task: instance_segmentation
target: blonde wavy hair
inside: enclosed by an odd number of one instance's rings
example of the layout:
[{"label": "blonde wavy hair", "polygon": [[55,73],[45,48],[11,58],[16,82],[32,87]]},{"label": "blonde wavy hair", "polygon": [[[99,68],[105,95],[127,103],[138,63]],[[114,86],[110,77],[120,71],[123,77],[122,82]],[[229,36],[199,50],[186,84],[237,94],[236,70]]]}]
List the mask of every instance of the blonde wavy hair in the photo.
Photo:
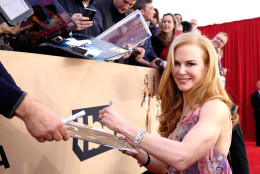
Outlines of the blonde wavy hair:
[{"label": "blonde wavy hair", "polygon": [[[175,129],[176,125],[180,119],[183,107],[183,100],[182,91],[179,90],[174,80],[172,75],[172,71],[174,68],[174,57],[176,49],[184,45],[197,45],[201,47],[204,51],[203,57],[205,65],[207,66],[207,71],[203,80],[201,81],[188,91],[187,96],[187,100],[193,110],[197,106],[202,106],[206,102],[213,99],[218,99],[224,102],[231,109],[233,105],[231,100],[222,85],[220,78],[218,66],[217,56],[216,52],[209,39],[202,35],[195,33],[184,33],[176,38],[171,45],[168,53],[167,60],[167,65],[162,75],[158,91],[158,99],[161,100],[161,106],[162,114],[158,116],[159,123],[160,123],[158,131],[160,135],[164,137],[168,137],[173,130]],[[233,128],[238,122],[238,116],[235,112],[231,118],[233,122]]]}]

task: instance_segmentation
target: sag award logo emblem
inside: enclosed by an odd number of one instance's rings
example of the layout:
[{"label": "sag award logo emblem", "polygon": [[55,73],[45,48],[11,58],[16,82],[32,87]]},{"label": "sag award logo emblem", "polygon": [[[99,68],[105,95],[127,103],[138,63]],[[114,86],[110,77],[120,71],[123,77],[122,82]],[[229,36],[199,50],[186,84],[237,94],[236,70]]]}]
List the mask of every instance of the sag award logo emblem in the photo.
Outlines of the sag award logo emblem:
[{"label": "sag award logo emblem", "polygon": [[[83,161],[100,154],[105,152],[109,150],[111,150],[111,148],[97,144],[92,143],[87,141],[80,140],[76,138],[73,138],[73,150],[76,155],[80,160],[81,161]],[[83,118],[83,124],[89,125],[93,125],[96,127],[103,128],[103,127],[100,123],[98,117],[99,113],[98,115],[99,110],[103,109],[103,108],[109,106],[107,105],[103,105],[105,106],[100,106],[96,107],[86,108],[74,110],[73,109],[72,114],[78,113],[78,112],[83,110],[87,113],[86,114]],[[112,132],[112,134],[116,135],[116,132]],[[106,131],[112,131],[108,129],[107,129]]]},{"label": "sag award logo emblem", "polygon": [[[82,161],[86,160],[92,157],[96,156],[105,152],[112,149],[108,147],[93,143],[86,141],[80,140],[76,138],[73,138],[73,150],[77,157]],[[150,104],[151,98],[153,98],[155,90],[155,78],[153,75],[153,89],[152,91],[149,87],[148,80],[148,75],[145,75],[144,80],[144,86],[142,89],[142,96],[141,107],[144,107],[145,111],[144,113],[145,121],[144,126],[145,124],[145,129],[149,132],[151,132],[151,108]],[[83,110],[84,110],[86,114],[83,118],[83,124],[89,125],[100,128],[105,128],[107,133],[113,134],[116,135],[116,133],[109,129],[105,127],[99,122],[98,115],[99,110],[103,109],[103,108],[109,106],[107,105],[103,105],[105,106],[100,106],[88,108],[84,108],[75,110],[72,111],[72,114],[75,114]],[[159,108],[159,102],[158,105],[156,103],[157,109],[158,110]],[[157,110],[157,115],[159,114],[159,110],[158,112]]]}]

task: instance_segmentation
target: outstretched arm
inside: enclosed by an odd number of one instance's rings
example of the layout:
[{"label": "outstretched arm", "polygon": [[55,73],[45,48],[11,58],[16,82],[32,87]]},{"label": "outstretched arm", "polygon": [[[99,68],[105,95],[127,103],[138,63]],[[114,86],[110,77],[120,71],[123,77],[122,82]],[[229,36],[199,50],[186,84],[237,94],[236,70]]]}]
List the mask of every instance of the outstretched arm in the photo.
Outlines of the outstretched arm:
[{"label": "outstretched arm", "polygon": [[[229,111],[226,105],[222,102],[218,100],[214,100],[206,103],[204,107],[202,107],[200,114],[200,118],[196,125],[189,131],[185,137],[182,142],[174,141],[170,139],[165,138],[156,136],[148,133],[145,133],[143,137],[139,143],[140,147],[146,152],[162,163],[163,163],[175,168],[177,170],[183,170],[187,168],[192,164],[200,159],[214,146],[218,150],[224,154],[227,155],[230,144],[231,138],[231,122],[228,116]],[[100,111],[101,117],[102,118],[100,122],[109,128],[115,131],[124,135],[132,142],[134,142],[135,137],[141,130],[141,129],[125,120],[117,113],[113,107],[107,107]]]},{"label": "outstretched arm", "polygon": [[29,133],[40,142],[50,141],[57,140],[55,141],[65,140],[65,141],[69,139],[69,135],[61,120],[56,113],[41,103],[38,102],[32,98],[26,95],[24,99],[16,110],[15,113],[16,116],[23,120]]},{"label": "outstretched arm", "polygon": [[21,90],[15,83],[13,79],[9,73],[8,73],[0,61],[0,94],[1,98],[0,103],[0,114],[8,118],[12,118],[15,115],[22,119],[31,135],[36,138],[40,142],[49,141],[53,140],[60,141],[61,139],[68,140],[69,136],[67,130],[56,113],[44,105],[38,102],[32,98],[26,95],[26,93]]}]

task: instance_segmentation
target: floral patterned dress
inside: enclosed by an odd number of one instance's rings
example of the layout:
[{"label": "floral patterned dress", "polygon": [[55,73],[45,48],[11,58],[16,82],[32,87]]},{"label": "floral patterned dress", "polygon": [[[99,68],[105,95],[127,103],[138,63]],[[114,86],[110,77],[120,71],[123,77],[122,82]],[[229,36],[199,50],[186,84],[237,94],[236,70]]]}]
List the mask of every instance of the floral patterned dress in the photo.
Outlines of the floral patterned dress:
[{"label": "floral patterned dress", "polygon": [[[167,170],[168,168],[169,170],[168,174],[232,174],[228,161],[227,157],[219,152],[213,147],[202,157],[202,158],[193,164],[188,168],[184,171],[177,171],[173,168],[167,166]],[[184,122],[183,121],[179,127],[180,128],[176,128],[173,133],[176,135],[175,140],[181,142],[186,134],[190,131],[193,126],[198,122],[199,118],[200,108],[197,108]],[[172,139],[172,134],[167,138]]]}]

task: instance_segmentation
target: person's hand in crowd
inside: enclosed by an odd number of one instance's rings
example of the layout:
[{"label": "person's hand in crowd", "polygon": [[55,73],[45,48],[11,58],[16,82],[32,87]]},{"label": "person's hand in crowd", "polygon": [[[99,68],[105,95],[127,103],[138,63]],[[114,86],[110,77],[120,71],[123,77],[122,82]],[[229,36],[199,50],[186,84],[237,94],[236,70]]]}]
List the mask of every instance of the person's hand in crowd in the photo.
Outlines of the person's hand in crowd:
[{"label": "person's hand in crowd", "polygon": [[132,53],[136,55],[135,60],[139,63],[143,65],[147,65],[145,66],[159,69],[164,69],[166,67],[167,63],[167,62],[159,58],[155,58],[152,62],[149,62],[143,59],[143,58],[145,54],[145,49],[144,49],[140,47],[135,47],[134,50],[134,52]]},{"label": "person's hand in crowd", "polygon": [[69,135],[67,130],[61,120],[55,112],[50,109],[46,106],[40,103],[28,96],[25,96],[24,100],[22,102],[16,110],[15,113],[16,116],[23,120],[29,133],[37,140],[40,142],[50,141],[57,140],[55,141],[65,140],[65,141],[69,139]]},{"label": "person's hand in crowd", "polygon": [[20,26],[21,24],[20,23],[14,26],[15,27],[10,27],[6,22],[2,22],[4,23],[0,24],[0,35],[1,33],[10,34],[15,34],[21,31]]},{"label": "person's hand in crowd", "polygon": [[57,36],[54,38],[50,40],[57,42],[62,42],[63,40],[62,36]]},{"label": "person's hand in crowd", "polygon": [[[120,58],[118,59],[121,61],[126,59],[130,57],[132,53],[133,52],[129,52],[127,53]],[[124,47],[127,49],[131,48],[130,47],[130,45],[128,44]]]},{"label": "person's hand in crowd", "polygon": [[[63,41],[64,39],[63,40],[62,36],[56,36],[56,37],[51,39],[52,41],[57,42],[58,42],[58,43]],[[37,46],[42,47],[47,47],[49,46],[43,43]]]},{"label": "person's hand in crowd", "polygon": [[137,59],[142,58],[144,57],[145,53],[145,49],[140,47],[134,47],[133,49],[133,53],[136,57]]},{"label": "person's hand in crowd", "polygon": [[78,13],[74,13],[76,14],[73,14],[71,18],[72,18],[72,19],[75,23],[77,26],[76,30],[82,30],[92,26],[93,25],[93,21],[89,21],[89,18],[87,17],[82,16],[82,14]]}]

